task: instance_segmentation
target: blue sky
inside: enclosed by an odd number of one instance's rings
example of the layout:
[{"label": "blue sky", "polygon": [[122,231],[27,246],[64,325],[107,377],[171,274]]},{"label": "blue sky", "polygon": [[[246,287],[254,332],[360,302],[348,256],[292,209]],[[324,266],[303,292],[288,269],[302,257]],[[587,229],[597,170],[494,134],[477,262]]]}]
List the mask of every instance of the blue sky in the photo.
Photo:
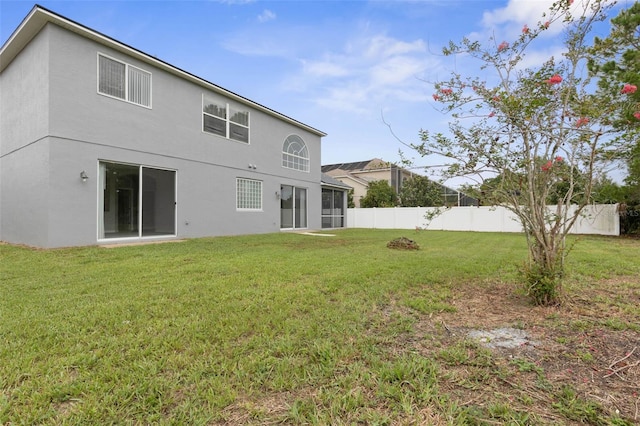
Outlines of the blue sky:
[{"label": "blue sky", "polygon": [[[552,0],[502,0],[330,1],[288,1],[212,0],[200,1],[41,1],[42,6],[207,80],[328,133],[322,144],[322,164],[367,160],[376,157],[398,162],[401,145],[391,133],[385,121],[404,142],[417,142],[420,128],[436,131],[446,130],[447,117],[438,112],[432,98],[434,81],[444,79],[464,65],[440,54],[442,46],[465,36],[481,40],[494,36],[498,40],[510,40],[518,36],[524,23],[533,27]],[[4,43],[33,6],[33,2],[0,0],[0,43]],[[532,62],[560,52],[558,27],[548,31],[530,56]],[[416,165],[429,165],[431,159],[416,159]],[[630,7],[632,0],[621,0],[621,7]],[[601,36],[609,33],[604,27]]]}]

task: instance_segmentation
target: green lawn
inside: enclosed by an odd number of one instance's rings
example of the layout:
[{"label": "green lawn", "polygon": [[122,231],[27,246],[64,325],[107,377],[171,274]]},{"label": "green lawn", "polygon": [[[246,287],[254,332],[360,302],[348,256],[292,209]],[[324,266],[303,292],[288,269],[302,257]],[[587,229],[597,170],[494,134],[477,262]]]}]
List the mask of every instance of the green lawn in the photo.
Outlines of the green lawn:
[{"label": "green lawn", "polygon": [[[526,258],[525,240],[522,235],[506,234],[421,231],[344,230],[329,238],[289,233],[189,240],[185,242],[111,248],[91,247],[42,251],[0,244],[0,424],[411,424],[418,419],[426,424],[474,424],[486,421],[536,424],[551,420],[518,409],[466,404],[451,393],[447,357],[428,357],[399,341],[443,342],[440,328],[431,337],[416,333],[416,324],[435,315],[456,315],[451,296],[469,286],[481,289],[509,282],[517,295],[517,268]],[[569,258],[568,299],[615,277],[640,277],[640,241],[597,237],[580,237]],[[640,308],[626,299],[612,297],[611,309],[626,310],[629,321],[611,325],[638,334],[632,323],[640,317]],[[562,395],[551,385],[548,391],[552,422],[574,421],[575,409],[563,412]],[[477,362],[485,362],[487,374],[496,366],[489,353],[463,341],[442,352],[452,356],[472,349]],[[385,243],[401,235],[418,241],[420,251],[389,250]],[[607,412],[597,409],[596,421],[607,424]],[[607,327],[599,320],[587,320],[587,327]],[[626,424],[620,418],[610,424]]]}]

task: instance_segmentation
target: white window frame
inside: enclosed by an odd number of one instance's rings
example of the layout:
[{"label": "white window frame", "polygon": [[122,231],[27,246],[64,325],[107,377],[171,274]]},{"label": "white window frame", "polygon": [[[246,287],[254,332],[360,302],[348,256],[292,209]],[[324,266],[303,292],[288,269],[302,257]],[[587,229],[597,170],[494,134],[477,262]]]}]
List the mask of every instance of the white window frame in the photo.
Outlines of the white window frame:
[{"label": "white window frame", "polygon": [[[148,71],[125,62],[105,54],[98,52],[97,57],[97,93],[100,95],[126,102],[135,105],[143,107],[148,109],[152,109],[152,73]],[[124,77],[125,78],[124,87],[125,97],[123,98],[106,93],[100,91],[100,57],[122,64],[125,68]],[[149,86],[148,90],[149,94],[149,103],[148,105],[130,100],[129,78],[130,70],[134,70],[143,74],[149,75]]]},{"label": "white window frame", "polygon": [[[238,177],[236,180],[236,211],[263,211],[263,182],[259,180],[247,178],[242,178]],[[240,191],[241,187],[241,183],[259,184],[259,194],[257,195],[245,192],[242,192],[243,198]],[[250,207],[246,207],[246,205],[250,205]],[[246,190],[247,187],[243,188]]]},{"label": "white window frame", "polygon": [[[98,194],[97,199],[97,242],[104,243],[108,242],[113,243],[120,241],[135,241],[160,240],[175,237],[178,235],[178,192],[179,187],[178,182],[179,177],[177,169],[166,168],[137,163],[131,163],[118,161],[98,159],[97,165],[96,184]],[[107,164],[129,166],[138,168],[138,184],[139,192],[137,200],[139,211],[137,220],[138,224],[138,236],[106,238],[104,232],[104,192],[106,183],[105,170],[102,166]],[[154,169],[174,173],[174,233],[154,236],[147,236],[143,235],[143,210],[142,212],[143,201],[144,169]]]},{"label": "white window frame", "polygon": [[[203,93],[202,96],[202,121],[201,129],[203,133],[224,137],[230,140],[245,144],[250,144],[250,112],[248,109],[240,108],[228,102],[220,97],[211,94]],[[213,132],[205,130],[205,116],[211,117],[217,120],[223,121],[225,125],[225,134],[223,135]],[[205,99],[207,98],[220,107],[223,107],[225,111],[225,117],[221,117],[211,113],[205,112]],[[246,130],[247,136],[247,141],[233,137],[232,126],[237,126]],[[247,118],[247,125],[234,120],[232,119],[236,113],[245,113]]]},{"label": "white window frame", "polygon": [[[282,156],[282,167],[285,168],[304,172],[309,173],[310,169],[310,162],[309,151],[307,145],[304,141],[300,136],[295,134],[292,134],[287,137],[283,143]],[[303,148],[306,153],[306,157],[302,155],[295,154],[285,150],[285,145],[291,146],[290,139],[295,139],[295,141],[301,144]],[[296,164],[301,164],[303,167],[297,167]],[[294,166],[292,167],[288,166],[290,162]]]}]

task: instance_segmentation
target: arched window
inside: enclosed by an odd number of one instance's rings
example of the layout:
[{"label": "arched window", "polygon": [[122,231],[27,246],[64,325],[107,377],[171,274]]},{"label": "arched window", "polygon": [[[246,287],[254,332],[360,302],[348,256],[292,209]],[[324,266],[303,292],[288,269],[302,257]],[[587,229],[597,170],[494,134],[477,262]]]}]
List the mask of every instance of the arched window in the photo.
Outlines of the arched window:
[{"label": "arched window", "polygon": [[282,166],[286,168],[308,172],[309,170],[309,154],[305,143],[298,135],[291,135],[286,138],[283,147]]}]

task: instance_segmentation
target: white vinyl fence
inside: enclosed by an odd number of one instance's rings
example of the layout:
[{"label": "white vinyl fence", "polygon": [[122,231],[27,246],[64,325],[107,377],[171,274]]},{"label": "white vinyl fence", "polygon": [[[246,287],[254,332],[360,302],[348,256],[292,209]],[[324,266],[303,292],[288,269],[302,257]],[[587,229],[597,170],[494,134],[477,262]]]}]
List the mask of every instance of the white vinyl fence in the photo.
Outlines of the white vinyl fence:
[{"label": "white vinyl fence", "polygon": [[[418,228],[434,230],[468,231],[485,232],[522,232],[522,226],[515,215],[503,207],[496,207],[483,206],[479,207],[454,207],[445,209],[430,222],[425,217],[426,213],[436,208],[410,207],[378,208],[351,208],[347,210],[347,228],[405,229],[414,229]],[[586,207],[570,232],[576,234],[620,235],[620,222],[616,205],[608,205],[591,205]],[[550,212],[554,211],[554,207],[550,206]]]}]

